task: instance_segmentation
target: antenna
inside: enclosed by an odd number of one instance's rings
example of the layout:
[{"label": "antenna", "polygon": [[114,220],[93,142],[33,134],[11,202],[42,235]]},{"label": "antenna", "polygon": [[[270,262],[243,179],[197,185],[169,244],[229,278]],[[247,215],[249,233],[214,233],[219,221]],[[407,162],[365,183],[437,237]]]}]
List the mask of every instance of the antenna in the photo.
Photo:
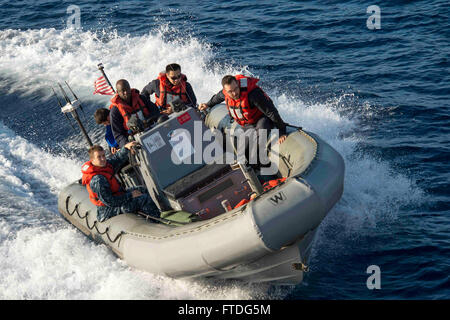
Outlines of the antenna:
[{"label": "antenna", "polygon": [[78,99],[78,98],[73,91],[66,81],[64,81],[66,85],[69,89],[72,94],[77,101]]},{"label": "antenna", "polygon": [[59,86],[62,93],[65,99],[66,103],[69,103],[70,105],[71,102],[69,98],[63,88],[61,84],[59,82],[58,85]]},{"label": "antenna", "polygon": [[[59,106],[62,110],[63,107],[53,87],[51,87],[54,95],[56,98]],[[68,117],[67,113],[64,113],[64,114],[66,118],[70,124],[73,130],[76,131],[75,128],[70,121],[69,117]]]},{"label": "antenna", "polygon": [[[78,98],[69,85],[66,81],[64,81],[66,85],[69,89],[72,94],[76,100],[80,100]],[[79,106],[83,113],[84,117],[85,117],[84,109],[83,108],[81,104],[81,101]]]},{"label": "antenna", "polygon": [[66,102],[66,106],[62,106],[62,105],[53,88],[52,86],[52,88],[54,93],[58,100],[58,103],[61,109],[61,110],[66,116],[68,119],[67,113],[71,113],[72,117],[75,119],[78,124],[80,128],[82,133],[86,139],[88,143],[89,146],[92,146],[93,144],[84,127],[78,115],[77,108],[79,108],[83,111],[81,104],[81,103],[69,85],[65,82],[70,91],[73,95],[75,99],[74,101],[71,101],[64,90],[61,84],[59,82],[58,85],[64,97]]}]

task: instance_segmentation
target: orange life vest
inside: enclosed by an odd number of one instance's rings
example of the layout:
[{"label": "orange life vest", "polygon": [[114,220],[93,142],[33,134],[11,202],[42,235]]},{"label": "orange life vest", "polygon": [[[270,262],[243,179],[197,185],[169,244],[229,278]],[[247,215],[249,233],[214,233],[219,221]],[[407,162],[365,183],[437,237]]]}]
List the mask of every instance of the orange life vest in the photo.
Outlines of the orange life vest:
[{"label": "orange life vest", "polygon": [[83,175],[82,176],[82,184],[85,185],[89,194],[89,198],[92,203],[97,206],[105,206],[105,204],[100,201],[97,194],[91,189],[90,184],[92,178],[96,175],[103,175],[108,181],[111,188],[112,195],[118,195],[123,194],[119,181],[115,178],[114,174],[114,170],[111,164],[107,163],[106,167],[101,167],[95,166],[89,161],[83,165],[81,170]]},{"label": "orange life vest", "polygon": [[139,92],[135,89],[131,89],[132,101],[132,106],[127,105],[117,94],[111,99],[112,104],[110,105],[109,110],[116,106],[121,114],[124,120],[123,126],[126,130],[130,129],[126,125],[132,115],[140,111],[142,111],[145,118],[149,117],[150,115],[148,108],[146,108],[144,103],[140,97]]},{"label": "orange life vest", "polygon": [[[287,179],[284,177],[282,178],[271,180],[268,181],[263,184],[263,190],[264,192],[269,190],[275,187],[285,181]],[[234,209],[239,207],[251,201],[250,199],[242,199],[234,208]]]},{"label": "orange life vest", "polygon": [[247,203],[251,201],[248,199],[243,199],[236,205],[235,205],[234,209],[235,209],[242,206]]},{"label": "orange life vest", "polygon": [[[223,91],[227,108],[230,116],[234,118],[236,122],[242,126],[246,124],[254,124],[264,115],[259,109],[255,107],[250,107],[248,99],[248,94],[259,86],[256,85],[259,79],[243,76],[245,75],[236,75],[235,77],[238,82],[240,89],[240,97],[236,100],[230,97],[224,89]],[[240,109],[242,117],[239,117],[237,113],[236,114],[236,109]]]},{"label": "orange life vest", "polygon": [[275,187],[285,181],[287,179],[284,177],[282,178],[271,180],[268,181],[263,184],[263,190],[266,191],[267,191]]},{"label": "orange life vest", "polygon": [[186,90],[186,85],[187,77],[183,74],[181,74],[181,78],[179,83],[175,86],[172,85],[168,79],[166,73],[161,72],[158,77],[158,79],[160,82],[160,96],[156,95],[156,99],[155,103],[159,108],[165,109],[169,107],[169,105],[167,102],[167,96],[170,95],[180,97],[181,100],[186,103],[190,103],[188,97]]}]

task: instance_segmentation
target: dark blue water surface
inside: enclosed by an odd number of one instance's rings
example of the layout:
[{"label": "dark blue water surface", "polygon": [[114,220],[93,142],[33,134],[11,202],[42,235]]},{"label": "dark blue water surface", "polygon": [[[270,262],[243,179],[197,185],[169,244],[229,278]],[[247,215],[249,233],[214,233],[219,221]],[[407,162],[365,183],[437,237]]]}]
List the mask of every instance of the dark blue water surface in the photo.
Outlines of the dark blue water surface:
[{"label": "dark blue water surface", "polygon": [[[450,299],[450,164],[450,7],[448,1],[265,1],[179,1],[76,1],[80,8],[82,33],[97,35],[98,41],[108,44],[113,37],[129,65],[128,46],[120,47],[120,39],[130,44],[130,38],[143,43],[142,52],[150,49],[144,45],[146,35],[161,33],[165,51],[170,43],[186,43],[194,39],[200,44],[198,53],[209,52],[202,72],[218,72],[221,68],[244,69],[259,77],[261,85],[277,101],[289,100],[298,102],[299,113],[311,109],[312,118],[324,124],[308,127],[307,117],[294,117],[295,111],[279,108],[282,115],[312,131],[316,128],[327,138],[335,138],[338,151],[344,154],[348,175],[343,198],[319,228],[310,263],[311,269],[303,283],[295,287],[283,288],[282,295],[270,296],[280,288],[268,288],[269,297],[291,299]],[[0,122],[28,141],[55,154],[61,154],[61,144],[69,138],[77,136],[58,113],[44,86],[33,80],[39,71],[29,71],[24,82],[33,84],[32,94],[22,95],[30,89],[23,85],[14,90],[21,80],[13,76],[14,72],[28,72],[24,66],[3,64],[0,70],[0,92],[2,96]],[[14,32],[43,32],[54,27],[56,33],[66,28],[68,1],[29,1],[11,2],[2,0],[0,15],[0,57],[26,65],[29,61],[11,58],[11,49],[26,50],[27,43],[5,44],[17,37]],[[368,290],[366,268],[375,264],[381,269],[381,290]],[[381,29],[369,30],[366,24],[369,14],[365,11],[369,5],[378,5],[381,10]],[[209,91],[200,95],[200,103],[220,87],[216,82]],[[338,118],[337,122],[321,117],[328,112]],[[94,79],[90,78],[77,89],[90,86]],[[95,104],[87,102],[87,112],[95,111]],[[43,50],[53,50],[49,40]],[[196,82],[203,73],[199,71],[193,78]],[[94,128],[96,124],[89,118],[89,127]],[[66,50],[58,44],[54,50]],[[349,139],[356,142],[347,148]]]}]

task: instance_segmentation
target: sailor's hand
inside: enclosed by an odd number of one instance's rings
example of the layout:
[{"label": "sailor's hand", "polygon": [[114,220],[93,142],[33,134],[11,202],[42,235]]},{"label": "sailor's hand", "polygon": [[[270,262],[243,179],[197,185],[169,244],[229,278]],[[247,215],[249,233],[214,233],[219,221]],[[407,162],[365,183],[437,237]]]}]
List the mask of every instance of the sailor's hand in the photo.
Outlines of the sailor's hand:
[{"label": "sailor's hand", "polygon": [[202,103],[198,106],[198,110],[201,111],[206,110],[208,107],[208,105],[204,103]]},{"label": "sailor's hand", "polygon": [[132,154],[134,154],[134,152],[133,148],[136,147],[137,147],[138,143],[137,141],[134,141],[130,142],[124,145],[124,149],[125,148],[131,151]]},{"label": "sailor's hand", "polygon": [[140,196],[143,194],[138,190],[133,190],[132,193],[132,198],[135,198]]},{"label": "sailor's hand", "polygon": [[284,142],[286,140],[287,136],[288,135],[283,135],[279,137],[278,142],[280,144]]},{"label": "sailor's hand", "polygon": [[172,113],[173,113],[172,107],[170,106],[167,107],[167,108],[161,111],[161,113],[169,115]]}]

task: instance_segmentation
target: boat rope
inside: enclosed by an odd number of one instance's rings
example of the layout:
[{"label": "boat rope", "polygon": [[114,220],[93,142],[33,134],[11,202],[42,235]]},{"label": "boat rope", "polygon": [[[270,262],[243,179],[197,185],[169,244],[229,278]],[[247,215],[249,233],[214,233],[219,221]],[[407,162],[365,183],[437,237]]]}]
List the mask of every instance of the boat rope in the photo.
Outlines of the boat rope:
[{"label": "boat rope", "polygon": [[300,176],[305,176],[306,173],[312,168],[314,163],[316,162],[318,151],[318,142],[311,136],[302,130],[299,130],[299,132],[309,140],[312,144],[314,149],[313,152],[313,156],[311,161],[307,167],[301,172]]},{"label": "boat rope", "polygon": [[[161,236],[157,236],[132,232],[127,232],[128,235],[137,237],[155,240],[162,240],[186,235],[202,231],[224,221],[230,220],[241,214],[246,210],[247,204],[242,206],[236,211],[232,213],[228,212],[227,214],[221,215],[218,219],[217,217],[213,220],[195,227],[187,229],[183,229],[180,231],[171,233]],[[316,140],[311,136],[302,130],[297,130],[298,132],[312,143],[314,149],[312,159],[310,164],[300,173],[293,177],[301,177],[307,173],[312,167],[313,162],[315,162],[317,158],[318,148],[318,144]],[[286,183],[285,181],[277,186],[277,188]],[[266,192],[273,192],[274,188]],[[290,157],[286,160],[290,161]],[[288,164],[292,165],[289,161]],[[292,168],[290,172],[292,174]]]},{"label": "boat rope", "polygon": [[[107,233],[110,242],[114,242],[124,234],[126,234],[140,238],[143,238],[156,240],[160,240],[182,236],[198,232],[207,229],[224,221],[230,220],[241,214],[246,210],[247,204],[240,207],[237,211],[220,216],[220,217],[189,229],[183,229],[179,231],[175,232],[171,232],[163,236],[158,236],[138,233],[136,232],[130,232],[121,231],[116,237],[113,241],[112,241]],[[304,170],[297,176],[300,177],[310,170],[317,157],[318,148],[318,144],[316,140],[308,134],[302,130],[297,131],[306,138],[312,143],[314,148],[312,160],[305,170]],[[78,211],[78,203],[75,207],[74,211],[70,214],[68,207],[68,203],[71,196],[66,197],[66,212],[72,216],[76,212],[81,219],[85,218],[87,222],[88,212],[86,212],[85,216],[81,216]],[[93,229],[95,227],[100,234],[105,234],[109,231],[105,229],[105,232],[101,233],[98,229],[95,222],[92,228],[86,223],[88,228]],[[287,182],[284,182],[276,187],[279,187]],[[273,189],[269,190],[273,192]]]},{"label": "boat rope", "polygon": [[109,231],[109,227],[107,227],[102,233],[99,229],[97,225],[97,221],[95,221],[91,228],[88,221],[89,211],[86,211],[85,215],[83,216],[82,217],[78,210],[79,204],[76,204],[73,211],[71,213],[69,210],[69,201],[71,197],[72,196],[68,196],[66,199],[66,211],[71,217],[76,212],[78,217],[81,219],[85,219],[86,221],[85,223],[89,230],[93,230],[95,228],[98,234],[101,235],[107,234],[106,235],[108,239],[111,243],[115,243],[120,237],[126,233],[125,231],[122,231],[118,233],[114,239],[111,239],[111,238],[108,231]]}]

